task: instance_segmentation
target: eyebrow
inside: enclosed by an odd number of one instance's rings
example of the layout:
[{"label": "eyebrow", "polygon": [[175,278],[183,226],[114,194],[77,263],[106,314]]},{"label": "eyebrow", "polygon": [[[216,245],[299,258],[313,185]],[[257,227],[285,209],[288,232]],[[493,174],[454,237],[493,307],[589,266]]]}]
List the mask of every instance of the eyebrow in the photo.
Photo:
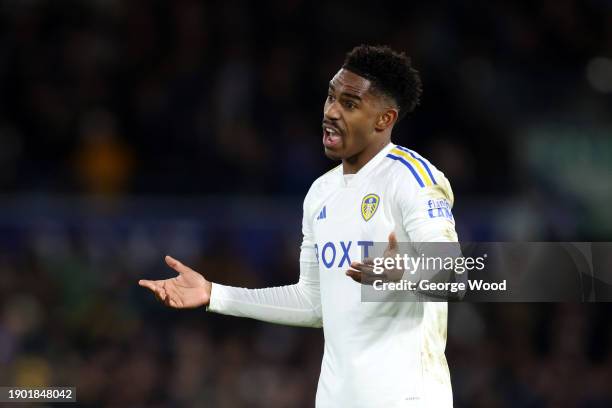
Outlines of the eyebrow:
[{"label": "eyebrow", "polygon": [[[344,92],[340,95],[342,96],[359,101],[363,100],[362,99],[360,96],[350,93]],[[329,87],[332,91],[335,91],[335,89],[330,80]]]}]

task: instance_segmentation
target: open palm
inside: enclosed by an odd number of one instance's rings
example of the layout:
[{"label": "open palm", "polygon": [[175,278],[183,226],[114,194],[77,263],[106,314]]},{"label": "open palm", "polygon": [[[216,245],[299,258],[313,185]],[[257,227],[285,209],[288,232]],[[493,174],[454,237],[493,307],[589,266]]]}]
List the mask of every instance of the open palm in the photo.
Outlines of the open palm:
[{"label": "open palm", "polygon": [[212,284],[208,281],[200,274],[170,256],[166,256],[165,260],[168,265],[176,271],[179,275],[173,278],[162,280],[140,280],[139,285],[149,289],[154,293],[157,298],[167,306],[175,308],[194,308],[209,305]]}]

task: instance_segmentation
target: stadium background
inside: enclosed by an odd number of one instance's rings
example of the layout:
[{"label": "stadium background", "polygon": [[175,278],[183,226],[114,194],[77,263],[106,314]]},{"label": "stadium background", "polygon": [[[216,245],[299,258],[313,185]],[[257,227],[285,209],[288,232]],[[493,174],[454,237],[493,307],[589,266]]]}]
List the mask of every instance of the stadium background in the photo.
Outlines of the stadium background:
[{"label": "stadium background", "polygon": [[[355,3],[213,1],[1,0],[0,5],[0,349],[0,385],[74,385],[81,406],[124,406],[307,407],[313,404],[322,348],[321,331],[284,327],[191,311],[167,311],[135,283],[139,278],[172,276],[161,260],[168,252],[217,282],[254,287],[294,282],[300,236],[301,201],[313,179],[333,166],[322,155],[320,121],[327,84],[349,48],[360,43],[386,43],[410,53],[424,80],[423,105],[394,131],[394,141],[420,151],[449,176],[456,195],[455,217],[461,240],[609,240],[612,229],[612,3],[605,0],[512,2],[452,1]],[[603,407],[612,404],[611,306],[604,304],[466,304],[451,306],[447,351],[457,407]]]}]

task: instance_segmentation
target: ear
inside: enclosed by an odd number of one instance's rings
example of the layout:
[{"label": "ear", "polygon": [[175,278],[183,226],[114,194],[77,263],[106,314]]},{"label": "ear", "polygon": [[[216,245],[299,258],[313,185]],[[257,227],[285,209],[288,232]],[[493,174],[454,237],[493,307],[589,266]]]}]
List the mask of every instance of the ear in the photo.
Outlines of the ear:
[{"label": "ear", "polygon": [[398,110],[393,108],[389,108],[380,114],[377,119],[375,125],[376,130],[381,131],[385,130],[390,127],[394,125],[398,117]]}]

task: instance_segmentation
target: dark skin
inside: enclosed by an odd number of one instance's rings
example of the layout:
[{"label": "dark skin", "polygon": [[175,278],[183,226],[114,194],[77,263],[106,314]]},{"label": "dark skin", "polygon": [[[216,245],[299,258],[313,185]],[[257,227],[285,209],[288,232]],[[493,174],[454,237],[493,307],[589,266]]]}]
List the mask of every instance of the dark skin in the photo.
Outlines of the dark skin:
[{"label": "dark skin", "polygon": [[330,125],[338,129],[340,136],[339,144],[330,148],[324,147],[326,156],[334,160],[342,160],[344,174],[353,174],[357,172],[385,146],[390,142],[392,128],[398,117],[398,109],[390,99],[373,89],[371,81],[345,69],[340,69],[330,82],[327,98],[324,105],[323,127]]},{"label": "dark skin", "polygon": [[[343,174],[355,174],[390,142],[392,129],[398,118],[398,109],[393,101],[373,88],[371,81],[345,69],[340,69],[330,82],[328,95],[324,107],[323,128],[332,127],[336,132],[338,141],[331,146],[324,146],[326,156],[334,160],[342,160]],[[160,280],[140,280],[139,285],[152,291],[158,300],[169,307],[179,309],[206,306],[210,303],[212,283],[204,278],[201,274],[168,255],[164,261],[179,274],[175,278]],[[373,274],[371,261],[366,260],[362,262],[353,262],[346,274],[357,282],[369,284],[376,278],[381,278]],[[384,256],[393,256],[396,251],[397,243],[394,232],[389,235],[389,246]]]}]

